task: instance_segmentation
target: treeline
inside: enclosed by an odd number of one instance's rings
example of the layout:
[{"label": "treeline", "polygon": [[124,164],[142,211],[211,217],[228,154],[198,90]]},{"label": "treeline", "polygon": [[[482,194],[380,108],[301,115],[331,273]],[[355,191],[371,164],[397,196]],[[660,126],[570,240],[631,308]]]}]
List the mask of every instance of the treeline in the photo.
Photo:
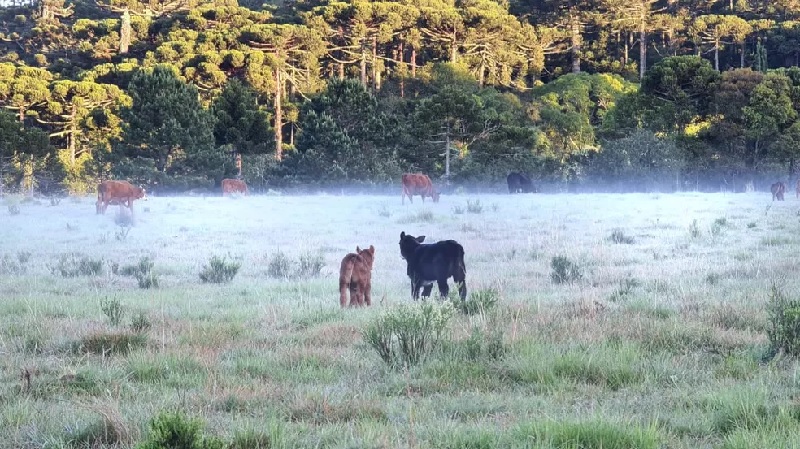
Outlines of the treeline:
[{"label": "treeline", "polygon": [[419,170],[457,182],[490,182],[504,177],[508,170],[526,170],[542,181],[616,189],[720,188],[742,189],[749,182],[794,175],[800,111],[800,40],[800,3],[776,1],[541,0],[537,1],[447,0],[351,1],[312,0],[263,5],[253,1],[170,2],[127,0],[46,0],[0,8],[0,105],[8,111],[0,115],[0,188],[87,191],[98,178],[129,178],[159,191],[214,186],[224,177],[237,175],[236,155],[243,156],[242,175],[254,188],[298,184],[370,184],[396,181],[401,172]]}]

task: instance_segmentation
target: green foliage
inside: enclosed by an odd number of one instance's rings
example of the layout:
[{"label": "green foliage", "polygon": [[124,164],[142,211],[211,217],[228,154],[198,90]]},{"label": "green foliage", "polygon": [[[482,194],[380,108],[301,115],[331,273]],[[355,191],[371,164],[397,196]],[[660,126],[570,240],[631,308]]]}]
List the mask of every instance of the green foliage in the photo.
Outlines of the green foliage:
[{"label": "green foliage", "polygon": [[188,418],[182,412],[162,412],[150,422],[148,434],[144,441],[137,445],[135,449],[223,449],[225,446],[222,441],[215,437],[206,435],[203,422],[197,418]]},{"label": "green foliage", "polygon": [[545,447],[569,448],[620,449],[656,449],[660,447],[660,436],[654,427],[645,428],[632,424],[617,425],[604,421],[597,420],[584,422],[552,421],[539,421],[528,424],[521,425],[517,431],[529,441],[540,444]]},{"label": "green foliage", "polygon": [[271,258],[269,262],[267,271],[270,276],[276,278],[289,278],[292,274],[292,262],[286,254],[278,250]]},{"label": "green foliage", "polygon": [[273,137],[267,113],[258,106],[255,92],[250,86],[235,79],[231,79],[225,86],[222,92],[212,103],[212,109],[214,116],[214,135],[217,146],[229,146],[239,153],[250,154],[265,153],[271,149]]},{"label": "green foliage", "polygon": [[132,351],[146,346],[147,342],[147,337],[141,334],[124,332],[118,332],[116,333],[95,333],[82,338],[73,346],[73,352],[80,353],[88,353],[104,355],[127,355]]},{"label": "green foliage", "polygon": [[478,214],[482,213],[483,209],[483,207],[479,200],[475,200],[474,202],[469,200],[467,200],[467,204],[466,208],[468,213],[477,214]]},{"label": "green foliage", "polygon": [[552,282],[557,284],[564,283],[572,283],[581,279],[583,276],[581,268],[574,262],[565,256],[559,256],[554,256],[551,261],[551,266],[552,270],[551,277]]},{"label": "green foliage", "polygon": [[466,315],[484,314],[494,308],[499,298],[499,293],[496,289],[490,288],[489,289],[473,290],[470,294],[468,298],[462,301],[460,298],[456,297],[451,298],[450,300],[456,310]]},{"label": "green foliage", "polygon": [[102,272],[103,264],[103,259],[95,260],[77,253],[67,253],[59,256],[58,261],[53,265],[49,267],[52,274],[58,274],[64,277],[91,276],[97,276]]},{"label": "green foliage", "polygon": [[622,229],[614,229],[610,235],[609,238],[610,241],[617,244],[631,244],[635,243],[635,239],[631,236],[626,235]]},{"label": "green foliage", "polygon": [[301,278],[315,277],[319,275],[324,265],[324,256],[319,253],[307,252],[309,253],[302,254],[299,259],[299,264],[297,276]]},{"label": "green foliage", "polygon": [[110,324],[114,326],[119,325],[126,311],[118,299],[109,299],[101,301],[101,309],[108,319]]},{"label": "green foliage", "polygon": [[241,266],[241,263],[233,261],[228,261],[226,257],[220,257],[215,255],[211,257],[208,264],[204,266],[199,275],[200,278],[203,283],[226,283],[231,281],[235,276]]},{"label": "green foliage", "polygon": [[123,144],[119,148],[122,156],[132,158],[127,165],[119,164],[116,169],[119,175],[143,184],[155,181],[162,185],[201,187],[206,179],[220,179],[224,172],[225,157],[219,149],[215,148],[213,130],[213,116],[199,101],[197,88],[180,80],[169,66],[156,66],[152,72],[141,70],[134,74],[128,87],[128,91],[132,99],[132,105],[122,110],[121,115],[125,122]]},{"label": "green foliage", "polygon": [[142,311],[133,316],[131,320],[130,327],[131,330],[136,333],[143,333],[147,331],[152,327],[152,323],[146,313]]},{"label": "green foliage", "polygon": [[376,350],[383,361],[392,368],[399,369],[415,365],[423,361],[435,351],[442,341],[448,323],[454,311],[450,301],[441,303],[426,302],[404,305],[384,313],[366,326],[362,331],[363,338],[372,348]]},{"label": "green foliage", "polygon": [[767,305],[768,322],[767,333],[770,344],[770,349],[773,354],[782,352],[795,357],[800,356],[800,300],[787,297],[775,284],[770,289],[769,301]]}]

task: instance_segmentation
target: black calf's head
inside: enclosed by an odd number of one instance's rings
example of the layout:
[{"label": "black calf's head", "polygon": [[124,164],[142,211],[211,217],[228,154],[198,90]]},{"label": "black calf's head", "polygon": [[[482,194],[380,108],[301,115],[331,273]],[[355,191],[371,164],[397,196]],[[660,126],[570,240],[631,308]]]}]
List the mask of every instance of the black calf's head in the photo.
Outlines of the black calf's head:
[{"label": "black calf's head", "polygon": [[425,236],[415,237],[411,235],[404,232],[401,232],[399,245],[400,247],[401,256],[405,259],[408,259],[413,253],[416,248],[425,240]]}]

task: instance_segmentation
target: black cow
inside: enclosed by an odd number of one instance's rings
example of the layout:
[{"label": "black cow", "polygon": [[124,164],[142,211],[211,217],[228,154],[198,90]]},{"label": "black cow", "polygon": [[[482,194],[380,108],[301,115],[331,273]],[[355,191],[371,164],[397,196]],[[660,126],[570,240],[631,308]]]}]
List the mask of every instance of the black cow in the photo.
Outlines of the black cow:
[{"label": "black cow", "polygon": [[437,282],[441,297],[448,297],[449,291],[447,280],[450,276],[458,286],[459,294],[462,300],[466,299],[467,291],[465,280],[466,272],[464,261],[464,248],[454,240],[446,240],[431,244],[422,244],[426,236],[415,237],[401,232],[399,244],[401,255],[407,262],[407,274],[411,281],[412,298],[416,300],[420,297],[419,290],[424,287],[422,294],[423,298],[429,297],[433,286],[433,281]]},{"label": "black cow", "polygon": [[518,172],[511,172],[507,177],[507,181],[509,193],[536,193],[537,189],[536,188],[528,177],[524,173]]}]

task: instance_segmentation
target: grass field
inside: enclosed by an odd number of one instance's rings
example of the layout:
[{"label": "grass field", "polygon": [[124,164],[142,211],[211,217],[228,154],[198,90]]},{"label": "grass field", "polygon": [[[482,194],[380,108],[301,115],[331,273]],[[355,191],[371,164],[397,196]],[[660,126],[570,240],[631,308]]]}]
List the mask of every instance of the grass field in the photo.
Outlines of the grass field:
[{"label": "grass field", "polygon": [[[66,199],[58,204],[7,197],[0,212],[0,448],[129,447],[150,438],[149,422],[164,411],[176,411],[203,423],[203,432],[234,448],[800,448],[800,366],[791,356],[768,357],[767,306],[772,285],[794,297],[800,286],[800,199],[771,203],[769,194],[685,194],[476,195],[444,196],[439,204],[400,204],[400,196],[256,196],[240,198],[154,198],[136,204],[135,225],[126,229],[114,205],[103,215],[95,215],[93,198]],[[470,315],[456,312],[448,323],[442,344],[424,362],[406,369],[389,368],[362,337],[362,331],[380,317],[411,302],[408,280],[398,246],[400,231],[436,239],[456,239],[465,249],[469,293],[496,297],[497,304]],[[376,246],[372,308],[341,310],[338,303],[338,263],[346,253],[371,244]],[[198,276],[214,255],[242,265],[230,283],[203,283]],[[552,279],[560,268],[569,276],[562,283]]]}]

